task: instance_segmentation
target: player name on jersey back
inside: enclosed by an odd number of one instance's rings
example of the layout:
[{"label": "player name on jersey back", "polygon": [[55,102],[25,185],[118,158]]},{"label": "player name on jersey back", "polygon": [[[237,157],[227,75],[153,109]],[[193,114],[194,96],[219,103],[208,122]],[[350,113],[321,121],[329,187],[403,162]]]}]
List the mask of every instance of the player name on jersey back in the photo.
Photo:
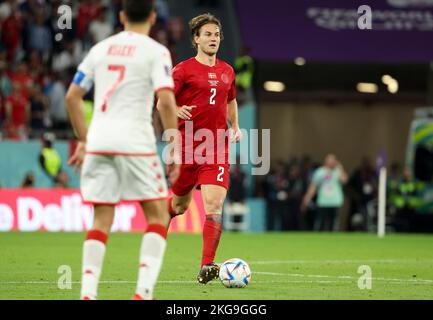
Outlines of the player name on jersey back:
[{"label": "player name on jersey back", "polygon": [[131,45],[120,45],[114,44],[109,47],[108,52],[107,54],[113,56],[133,57],[136,49],[138,47]]}]

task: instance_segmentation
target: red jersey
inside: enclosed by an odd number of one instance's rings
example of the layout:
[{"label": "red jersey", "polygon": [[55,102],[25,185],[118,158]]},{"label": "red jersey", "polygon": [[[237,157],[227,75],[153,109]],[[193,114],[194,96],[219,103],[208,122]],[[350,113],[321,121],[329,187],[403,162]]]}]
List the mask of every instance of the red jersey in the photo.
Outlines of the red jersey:
[{"label": "red jersey", "polygon": [[205,155],[210,155],[201,147],[199,150],[197,147],[203,144],[206,138],[195,137],[192,148],[188,141],[193,142],[193,136],[185,137],[186,131],[186,122],[192,121],[193,129],[192,133],[194,134],[200,129],[207,129],[212,132],[214,141],[213,154],[228,154],[228,138],[224,139],[224,143],[217,143],[217,129],[227,130],[227,103],[236,99],[235,73],[232,67],[228,64],[221,60],[217,59],[215,66],[208,66],[198,62],[194,57],[178,64],[173,71],[173,77],[175,85],[175,93],[176,101],[178,106],[197,106],[190,111],[192,115],[191,119],[186,121],[179,118],[179,129],[182,134],[182,153],[186,154],[192,151],[196,154]]},{"label": "red jersey", "polygon": [[26,124],[27,118],[27,108],[28,101],[23,97],[19,95],[17,96],[13,95],[7,98],[7,103],[10,103],[12,106],[12,111],[11,118],[13,126],[18,127],[19,127]]}]

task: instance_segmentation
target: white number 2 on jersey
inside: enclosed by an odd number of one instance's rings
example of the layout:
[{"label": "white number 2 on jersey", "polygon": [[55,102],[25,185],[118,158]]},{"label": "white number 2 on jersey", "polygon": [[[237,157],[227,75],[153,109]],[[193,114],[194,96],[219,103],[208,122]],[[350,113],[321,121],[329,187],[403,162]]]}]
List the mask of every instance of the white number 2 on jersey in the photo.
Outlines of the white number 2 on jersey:
[{"label": "white number 2 on jersey", "polygon": [[215,98],[217,91],[217,89],[216,88],[212,88],[210,89],[211,91],[210,104],[213,105],[215,105]]},{"label": "white number 2 on jersey", "polygon": [[219,171],[219,174],[217,176],[217,181],[222,182],[223,182],[223,178],[224,170],[225,168],[221,166],[219,168],[220,173]]}]

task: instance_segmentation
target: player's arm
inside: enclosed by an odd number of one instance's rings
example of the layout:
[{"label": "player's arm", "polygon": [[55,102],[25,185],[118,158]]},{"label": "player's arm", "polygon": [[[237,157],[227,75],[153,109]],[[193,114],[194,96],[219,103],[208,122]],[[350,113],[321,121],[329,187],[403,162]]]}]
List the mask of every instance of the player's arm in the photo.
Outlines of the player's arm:
[{"label": "player's arm", "polygon": [[178,127],[177,112],[177,108],[175,98],[172,90],[168,89],[164,89],[157,92],[157,96],[158,100],[157,107],[160,114],[162,123],[165,130],[172,129],[177,129]]},{"label": "player's arm", "polygon": [[94,68],[95,64],[94,57],[94,48],[92,48],[81,64],[80,64],[66,95],[65,102],[66,107],[71,123],[79,142],[75,151],[67,163],[70,165],[74,165],[78,168],[80,168],[84,159],[86,150],[87,130],[84,107],[83,96],[92,88],[94,81]]},{"label": "player's arm", "polygon": [[[184,80],[185,75],[184,70],[182,66],[178,65],[173,70],[174,93],[176,97],[182,89],[184,85],[185,81]],[[177,106],[176,104],[176,107],[177,117],[184,120],[190,120],[192,116],[192,109],[197,107],[195,106],[188,106],[184,105],[182,106]],[[157,106],[158,111],[160,111],[161,107],[161,105],[158,99]]]},{"label": "player's arm", "polygon": [[169,138],[168,142],[173,147],[168,155],[171,158],[167,159],[167,172],[169,177],[169,181],[173,184],[179,175],[180,169],[180,156],[179,151],[178,130],[177,108],[175,98],[172,90],[168,89],[162,89],[157,92],[158,101],[157,105],[165,133]]},{"label": "player's arm", "polygon": [[86,93],[84,89],[74,83],[73,82],[70,86],[66,95],[65,102],[70,121],[79,141],[79,143],[74,153],[71,157],[68,162],[69,165],[74,165],[78,168],[81,167],[85,155],[86,147],[87,127],[86,127],[84,107],[83,102],[83,98]]},{"label": "player's arm", "polygon": [[66,106],[67,111],[73,128],[76,133],[77,137],[80,142],[86,143],[87,129],[85,119],[84,105],[83,98],[86,93],[84,89],[73,83],[72,83],[69,88],[65,98]]},{"label": "player's arm", "polygon": [[239,142],[242,138],[242,133],[240,130],[238,120],[238,105],[236,99],[232,99],[234,100],[229,101],[227,105],[227,113],[228,119],[230,123],[232,132],[231,135],[231,142]]}]

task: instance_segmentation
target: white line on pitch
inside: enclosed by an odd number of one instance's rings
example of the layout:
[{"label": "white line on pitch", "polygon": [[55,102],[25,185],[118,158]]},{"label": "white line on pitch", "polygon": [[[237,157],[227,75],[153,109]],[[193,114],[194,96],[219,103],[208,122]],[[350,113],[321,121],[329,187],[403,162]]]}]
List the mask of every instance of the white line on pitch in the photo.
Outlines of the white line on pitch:
[{"label": "white line on pitch", "polygon": [[255,264],[260,264],[264,265],[275,264],[323,264],[330,263],[328,264],[361,263],[418,263],[433,263],[433,260],[429,259],[417,260],[409,260],[387,259],[377,259],[375,260],[286,260],[264,261],[251,261],[248,263],[252,265]]},{"label": "white line on pitch", "polygon": [[[342,276],[322,275],[300,274],[274,273],[276,272],[254,272],[252,273],[264,275],[281,276],[296,277],[319,278],[325,278],[346,279],[356,280],[360,278],[359,277],[347,276]],[[433,283],[433,280],[425,279],[403,279],[387,278],[383,278],[379,277],[375,278],[374,277],[370,280],[385,281],[400,282],[404,283],[406,282],[430,284]]]}]

